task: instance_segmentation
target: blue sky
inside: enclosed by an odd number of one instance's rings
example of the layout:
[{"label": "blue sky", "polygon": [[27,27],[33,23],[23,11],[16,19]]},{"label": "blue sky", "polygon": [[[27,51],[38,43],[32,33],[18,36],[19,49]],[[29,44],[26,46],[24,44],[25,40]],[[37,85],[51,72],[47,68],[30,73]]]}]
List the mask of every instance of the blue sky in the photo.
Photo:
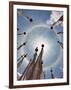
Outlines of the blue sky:
[{"label": "blue sky", "polygon": [[[42,59],[43,61],[43,69],[45,73],[45,77],[46,79],[50,79],[51,77],[51,75],[50,70],[52,66],[53,70],[53,73],[55,78],[62,78],[63,76],[63,51],[62,49],[57,42],[58,41],[64,42],[63,41],[63,36],[59,35],[58,35],[55,33],[62,31],[63,33],[63,27],[59,24],[55,26],[53,30],[50,29],[51,24],[48,25],[47,22],[49,22],[50,19],[51,21],[51,16],[53,11],[37,10],[31,10],[23,9],[19,9],[16,11],[22,13],[22,15],[17,16],[17,27],[19,28],[19,32],[18,30],[17,34],[25,32],[28,33],[24,36],[25,35],[17,35],[17,46],[20,46],[23,42],[27,41],[27,42],[26,46],[23,46],[17,53],[17,58],[18,58],[22,55],[20,54],[27,53],[28,53],[28,55],[26,59],[24,60],[23,61],[22,65],[18,68],[18,72],[21,74],[22,74],[28,64],[31,58],[32,60],[33,56],[35,50],[34,50],[36,47],[37,46],[39,50],[38,54],[39,56],[40,48],[41,43],[44,43],[46,49],[46,53],[44,49],[44,54]],[[31,18],[32,18],[33,21],[31,23],[27,18],[26,20],[25,16]],[[58,13],[61,11],[55,11],[53,12],[58,12]]]}]

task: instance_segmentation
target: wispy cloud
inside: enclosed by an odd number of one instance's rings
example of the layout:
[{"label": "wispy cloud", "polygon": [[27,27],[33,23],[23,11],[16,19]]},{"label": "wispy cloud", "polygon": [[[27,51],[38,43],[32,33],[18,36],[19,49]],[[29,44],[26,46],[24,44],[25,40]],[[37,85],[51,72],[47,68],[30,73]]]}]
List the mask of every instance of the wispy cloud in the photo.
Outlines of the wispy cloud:
[{"label": "wispy cloud", "polygon": [[[51,15],[50,16],[49,20],[48,20],[45,22],[49,25],[51,25],[59,19],[63,14],[63,12],[61,11],[52,11]],[[61,24],[62,26],[62,21],[60,21],[55,24],[57,25]]]}]

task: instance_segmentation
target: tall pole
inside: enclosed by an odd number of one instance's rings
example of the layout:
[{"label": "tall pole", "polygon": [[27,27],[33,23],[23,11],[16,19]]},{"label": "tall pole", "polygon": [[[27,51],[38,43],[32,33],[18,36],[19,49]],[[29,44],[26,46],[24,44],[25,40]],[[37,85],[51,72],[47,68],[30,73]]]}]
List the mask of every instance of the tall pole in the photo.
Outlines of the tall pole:
[{"label": "tall pole", "polygon": [[57,41],[62,48],[63,48],[63,43],[59,41]]},{"label": "tall pole", "polygon": [[19,11],[17,13],[18,16],[22,16],[23,17],[31,22],[34,20],[30,17]]},{"label": "tall pole", "polygon": [[20,45],[17,49],[18,50],[23,46],[27,45],[26,44],[26,42],[24,42],[24,43]]},{"label": "tall pole", "polygon": [[17,34],[18,35],[26,35],[26,32],[21,33]]},{"label": "tall pole", "polygon": [[32,77],[33,68],[34,66],[37,54],[38,48],[35,49],[35,53],[33,59],[34,60],[31,60],[25,70],[22,74],[22,76],[18,79],[21,80],[30,80],[30,77]]},{"label": "tall pole", "polygon": [[63,21],[63,14],[57,21],[52,24],[51,29],[53,29],[53,27],[57,22],[62,21]]},{"label": "tall pole", "polygon": [[24,54],[20,56],[17,60],[18,63],[20,59],[23,58]]},{"label": "tall pole", "polygon": [[22,63],[24,58],[26,58],[27,54],[25,54],[19,62],[18,60],[17,67],[18,69],[19,67]]},{"label": "tall pole", "polygon": [[34,67],[33,74],[33,80],[36,79],[40,79],[41,77],[42,70],[42,66],[43,62],[42,64],[42,59],[44,48],[44,44],[41,45],[41,50],[38,56]]},{"label": "tall pole", "polygon": [[51,78],[54,79],[53,71],[51,67],[50,73],[51,71]]}]

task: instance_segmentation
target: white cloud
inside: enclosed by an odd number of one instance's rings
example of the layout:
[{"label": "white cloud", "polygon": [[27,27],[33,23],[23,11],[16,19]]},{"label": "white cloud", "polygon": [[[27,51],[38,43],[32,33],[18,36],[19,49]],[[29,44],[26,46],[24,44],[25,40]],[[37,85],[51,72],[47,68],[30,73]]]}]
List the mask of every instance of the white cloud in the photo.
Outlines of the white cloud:
[{"label": "white cloud", "polygon": [[22,12],[20,11],[18,11],[17,14],[18,16],[22,16]]},{"label": "white cloud", "polygon": [[[45,22],[49,25],[51,25],[59,19],[63,14],[63,12],[59,11],[52,11],[51,16],[50,14],[50,19]],[[56,26],[57,25],[61,24],[62,26],[62,21],[61,21],[57,22]]]}]

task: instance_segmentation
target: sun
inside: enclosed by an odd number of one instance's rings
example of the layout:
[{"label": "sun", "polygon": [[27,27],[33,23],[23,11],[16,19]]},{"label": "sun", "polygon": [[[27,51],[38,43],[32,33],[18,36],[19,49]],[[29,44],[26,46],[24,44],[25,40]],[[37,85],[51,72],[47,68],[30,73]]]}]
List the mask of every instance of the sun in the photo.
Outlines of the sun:
[{"label": "sun", "polygon": [[47,52],[48,55],[47,50],[49,53],[50,46],[47,40],[43,37],[38,37],[40,38],[35,38],[34,42],[33,43],[32,48],[36,49],[34,48],[38,47],[38,55],[40,53],[41,49],[41,45],[44,44],[44,52],[43,50],[44,54],[43,52],[43,57],[45,57]]}]

